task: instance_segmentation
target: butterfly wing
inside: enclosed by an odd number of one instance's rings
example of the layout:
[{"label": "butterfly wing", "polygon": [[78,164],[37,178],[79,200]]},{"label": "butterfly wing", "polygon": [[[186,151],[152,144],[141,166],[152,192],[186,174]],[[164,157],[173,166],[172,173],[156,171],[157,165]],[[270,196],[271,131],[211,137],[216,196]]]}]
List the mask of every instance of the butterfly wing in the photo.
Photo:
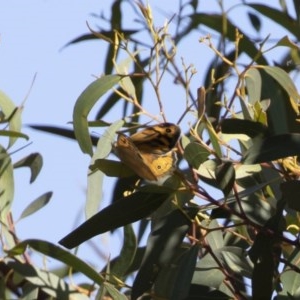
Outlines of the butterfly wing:
[{"label": "butterfly wing", "polygon": [[157,178],[163,178],[167,176],[171,175],[176,167],[176,163],[177,159],[175,151],[169,151],[169,152],[163,155],[158,155],[154,154],[144,153],[141,154],[144,160],[147,164],[149,167],[151,171],[156,177]]},{"label": "butterfly wing", "polygon": [[139,176],[144,179],[152,181],[157,180],[156,176],[153,173],[147,164],[137,148],[130,138],[123,134],[119,134],[118,137],[117,141],[115,144],[115,149],[118,156],[122,162],[130,168]]},{"label": "butterfly wing", "polygon": [[168,152],[173,149],[177,142],[179,138],[181,132],[180,128],[176,125],[171,123],[161,123],[161,124],[150,126],[134,134],[130,137],[133,142],[140,152],[147,153],[164,154]]}]

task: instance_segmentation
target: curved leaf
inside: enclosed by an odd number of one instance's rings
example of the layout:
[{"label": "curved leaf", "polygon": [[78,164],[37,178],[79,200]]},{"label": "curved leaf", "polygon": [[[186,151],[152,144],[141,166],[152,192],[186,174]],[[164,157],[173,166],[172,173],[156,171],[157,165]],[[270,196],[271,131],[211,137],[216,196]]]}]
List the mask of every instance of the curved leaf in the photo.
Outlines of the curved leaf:
[{"label": "curved leaf", "polygon": [[231,134],[244,134],[252,138],[259,136],[260,136],[264,137],[269,135],[269,132],[268,127],[263,124],[259,122],[252,121],[243,119],[224,119],[221,124],[222,133]]},{"label": "curved leaf", "polygon": [[162,299],[186,299],[189,293],[190,285],[193,275],[200,248],[198,244],[192,246],[188,244],[183,242],[176,252],[173,259],[171,264],[167,264],[163,267],[158,276],[155,282],[153,290],[154,290],[155,297]]},{"label": "curved leaf", "polygon": [[[45,132],[54,134],[71,139],[76,140],[74,130],[60,127],[55,126],[39,125],[29,125],[30,129],[31,128]],[[97,136],[90,135],[91,140],[93,145],[96,146],[99,139],[99,137]],[[109,124],[105,124],[106,127]]]},{"label": "curved leaf", "polygon": [[122,79],[122,77],[118,75],[108,75],[97,79],[88,86],[81,94],[78,98],[75,104],[73,113],[73,117],[74,133],[77,140],[82,151],[92,156],[93,152],[92,148],[92,144],[88,129],[88,124],[87,117],[89,113],[98,100],[103,95]]},{"label": "curved leaf", "polygon": [[198,169],[203,162],[207,160],[207,159],[210,154],[209,150],[201,145],[201,144],[195,142],[191,142],[185,147],[184,152],[184,157],[193,168]]},{"label": "curved leaf", "polygon": [[296,180],[289,180],[291,181],[284,182],[280,185],[283,199],[286,201],[289,207],[295,210],[300,211],[300,200],[299,202],[300,196],[300,181]]},{"label": "curved leaf", "polygon": [[[21,119],[21,115],[22,109],[15,106],[15,105],[9,97],[4,93],[0,90],[0,107],[2,112],[3,112],[5,120],[9,123],[9,127],[10,131],[15,132],[20,132],[22,124]],[[8,148],[9,147],[10,147],[14,144],[17,139],[17,137],[11,136],[9,140]]]},{"label": "curved leaf", "polygon": [[287,73],[282,69],[278,67],[274,66],[262,66],[260,65],[255,67],[263,69],[268,75],[269,75],[278,82],[280,86],[284,89],[289,96],[291,105],[297,115],[299,115],[299,110],[298,105],[300,98],[300,96],[294,83]]},{"label": "curved leaf", "polygon": [[[87,198],[85,208],[85,214],[87,219],[89,218],[97,212],[102,199],[102,185],[103,181],[104,173],[97,169],[88,173],[87,192]],[[121,120],[119,120],[114,123],[105,131],[103,135],[98,141],[96,149],[93,155],[91,161],[91,165],[98,159],[106,158],[111,151],[114,139],[116,132],[125,122]]]},{"label": "curved leaf", "polygon": [[287,14],[286,12],[278,10],[274,8],[270,7],[270,5],[254,4],[245,4],[248,6],[254,9],[271,20],[273,20],[278,24],[282,25],[283,27],[284,28],[297,37],[297,39],[300,39],[300,35],[298,22]]},{"label": "curved leaf", "polygon": [[78,291],[73,286],[68,284],[58,276],[53,273],[48,271],[42,270],[32,265],[28,264],[24,264],[20,262],[16,261],[8,261],[8,266],[17,273],[23,278],[34,286],[39,288],[52,297],[56,299],[69,299],[88,300],[89,298]]},{"label": "curved leaf", "polygon": [[148,215],[154,211],[168,198],[170,194],[165,192],[164,188],[160,194],[158,189],[158,193],[136,192],[113,203],[102,210],[93,216],[69,234],[59,241],[60,244],[68,248],[73,248],[93,237],[100,234],[134,222],[148,216]]},{"label": "curved leaf", "polygon": [[21,138],[25,138],[23,139],[29,140],[29,136],[20,132],[8,130],[0,130],[0,135],[2,136],[6,136],[10,137],[14,139]]},{"label": "curved leaf", "polygon": [[11,159],[9,155],[4,148],[0,145],[0,220],[5,224],[7,224],[7,214],[9,213],[12,203],[14,195],[14,184],[13,167]]},{"label": "curved leaf", "polygon": [[171,262],[192,222],[191,220],[194,218],[198,211],[198,209],[185,210],[186,216],[181,210],[177,209],[171,211],[171,212],[155,221],[154,225],[152,226],[152,230],[147,242],[146,252],[141,266],[133,284],[131,296],[131,299],[136,299],[140,296],[152,286],[156,278],[162,267],[167,265]]},{"label": "curved leaf", "polygon": [[122,162],[113,160],[105,159],[97,159],[89,168],[93,171],[97,169],[98,169],[103,172],[106,176],[113,177],[123,178],[126,177],[134,176],[135,174],[132,170],[124,164]]},{"label": "curved leaf", "polygon": [[43,165],[43,160],[42,156],[38,153],[33,153],[31,154],[14,164],[14,168],[16,168],[25,167],[23,166],[29,167],[31,172],[30,183],[34,182],[40,172]]},{"label": "curved leaf", "polygon": [[86,263],[78,258],[74,255],[67,251],[49,242],[41,240],[33,239],[29,239],[20,243],[13,248],[6,252],[11,256],[14,256],[22,254],[26,251],[27,247],[32,248],[41,253],[45,255],[53,258],[66,264],[71,267],[75,270],[83,274],[96,283],[100,285],[104,282],[104,278],[96,271]]},{"label": "curved leaf", "polygon": [[47,205],[51,198],[53,193],[51,192],[47,192],[39,197],[31,203],[25,208],[21,214],[20,219],[24,218],[34,213],[42,208],[46,205]]},{"label": "curved leaf", "polygon": [[124,237],[123,246],[122,246],[120,255],[117,257],[113,265],[111,265],[110,269],[110,273],[119,278],[123,277],[126,273],[130,267],[134,259],[135,253],[136,255],[137,246],[137,242],[136,237],[131,224],[127,224],[129,225],[124,226]]},{"label": "curved leaf", "polygon": [[294,134],[287,134],[275,135],[262,140],[262,139],[255,140],[252,146],[248,150],[245,155],[242,161],[245,164],[254,164],[258,163],[267,162],[290,156],[295,156],[299,155],[300,151],[300,134],[292,133]]},{"label": "curved leaf", "polygon": [[232,164],[232,162],[224,162],[216,168],[215,174],[217,183],[219,187],[223,192],[226,198],[231,191],[235,181],[235,170]]},{"label": "curved leaf", "polygon": [[250,104],[254,105],[255,102],[261,100],[261,89],[262,81],[260,73],[257,69],[253,68],[250,68],[245,74],[245,78],[248,96],[248,100]]}]

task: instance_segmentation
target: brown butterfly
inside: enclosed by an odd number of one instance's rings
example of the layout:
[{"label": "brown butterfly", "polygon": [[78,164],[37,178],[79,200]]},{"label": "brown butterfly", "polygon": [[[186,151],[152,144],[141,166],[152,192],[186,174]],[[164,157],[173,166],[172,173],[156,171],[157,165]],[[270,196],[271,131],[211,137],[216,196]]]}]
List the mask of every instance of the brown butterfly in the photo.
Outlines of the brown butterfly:
[{"label": "brown butterfly", "polygon": [[180,135],[180,129],[177,125],[170,123],[164,123],[148,127],[143,130],[136,133],[129,137],[123,134],[119,134],[117,141],[114,145],[118,156],[122,162],[132,169],[136,174],[145,179],[151,181],[158,181],[163,180],[173,173],[177,159],[174,149]]}]

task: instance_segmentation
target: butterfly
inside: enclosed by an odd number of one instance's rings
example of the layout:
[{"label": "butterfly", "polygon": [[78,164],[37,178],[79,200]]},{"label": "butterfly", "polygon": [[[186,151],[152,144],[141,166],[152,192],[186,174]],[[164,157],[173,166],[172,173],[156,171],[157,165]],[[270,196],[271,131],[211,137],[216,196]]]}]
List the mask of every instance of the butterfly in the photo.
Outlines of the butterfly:
[{"label": "butterfly", "polygon": [[121,133],[119,134],[114,147],[118,156],[122,162],[133,170],[140,177],[150,181],[159,181],[167,177],[172,174],[176,167],[175,165],[177,160],[176,154],[174,148],[180,136],[181,131],[177,125],[170,123],[161,123],[161,124],[150,126],[134,134],[129,137]]}]

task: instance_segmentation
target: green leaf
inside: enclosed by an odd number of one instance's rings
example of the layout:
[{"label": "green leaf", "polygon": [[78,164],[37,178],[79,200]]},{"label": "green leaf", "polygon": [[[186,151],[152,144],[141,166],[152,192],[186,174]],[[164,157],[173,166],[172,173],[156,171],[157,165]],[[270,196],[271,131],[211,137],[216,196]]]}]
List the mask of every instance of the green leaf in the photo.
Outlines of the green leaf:
[{"label": "green leaf", "polygon": [[261,123],[243,119],[224,119],[221,124],[221,127],[222,133],[229,134],[245,134],[250,137],[253,138],[257,136],[261,136],[264,137],[270,134],[269,133],[267,126],[266,126]]},{"label": "green leaf", "polygon": [[[128,300],[128,296],[127,298],[124,294],[121,294],[119,290],[118,290],[111,284],[107,282],[106,281],[103,285],[104,288],[109,294],[112,298],[109,299],[124,300]],[[100,298],[100,299],[104,299],[108,297],[102,297],[104,298]]]},{"label": "green leaf", "polygon": [[278,46],[282,46],[287,47],[294,50],[299,51],[299,46],[297,44],[290,40],[291,39],[287,36],[285,36],[279,40],[275,46],[275,47]]},{"label": "green leaf", "polygon": [[[202,226],[207,227],[209,232],[206,236],[206,238],[207,242],[213,251],[223,247],[224,246],[224,242],[223,237],[221,230],[214,230],[220,227],[217,221],[215,220],[213,220],[209,221],[205,220],[202,222]],[[211,231],[209,230],[214,229]]]},{"label": "green leaf", "polygon": [[115,85],[120,81],[122,77],[118,75],[108,75],[97,79],[88,86],[81,94],[78,98],[75,104],[73,114],[73,118],[74,132],[77,140],[82,151],[92,156],[93,152],[92,148],[92,144],[88,129],[88,124],[87,117],[89,113],[101,96],[102,96]]},{"label": "green leaf", "polygon": [[287,203],[290,208],[296,210],[296,211],[300,211],[300,181],[293,180],[289,180],[291,181],[288,181],[281,183],[280,188],[281,186],[282,196]]},{"label": "green leaf", "polygon": [[94,282],[100,285],[104,282],[104,278],[96,271],[86,263],[67,251],[49,242],[41,240],[33,239],[29,239],[20,243],[13,248],[7,251],[8,255],[13,256],[19,255],[24,253],[28,247],[32,248],[41,253],[45,255],[53,258],[66,264],[71,267],[75,270],[82,273]]},{"label": "green leaf", "polygon": [[209,150],[200,144],[195,142],[191,142],[185,147],[184,152],[184,157],[193,168],[198,169],[203,162],[207,160],[207,159],[210,154]]},{"label": "green leaf", "polygon": [[294,83],[287,73],[282,69],[278,67],[274,66],[262,66],[260,65],[255,67],[262,69],[275,80],[279,83],[279,84],[286,92],[289,96],[291,105],[297,115],[299,115],[299,110],[298,105],[300,98],[300,96]]},{"label": "green leaf", "polygon": [[220,144],[218,135],[212,125],[209,119],[207,118],[205,118],[205,126],[208,132],[209,137],[214,150],[220,159],[222,156],[222,150]]},{"label": "green leaf", "polygon": [[14,168],[18,168],[26,166],[27,167],[29,167],[31,172],[30,183],[34,182],[41,170],[43,165],[43,160],[42,156],[38,153],[33,153],[24,158],[14,164]]},{"label": "green leaf", "polygon": [[300,276],[299,272],[292,270],[291,267],[292,265],[299,266],[300,253],[298,247],[295,247],[293,251],[288,259],[291,266],[286,265],[283,271],[280,276],[280,278],[282,285],[282,291],[278,294],[284,297],[281,298],[279,297],[280,300],[287,299],[299,299],[300,295],[300,288],[299,290],[300,282]]},{"label": "green leaf", "polygon": [[[120,62],[119,64],[115,64],[115,68],[118,74],[126,75],[129,74],[130,65],[134,62],[134,58],[138,53],[138,51],[136,51],[133,53],[125,59]],[[137,99],[136,96],[136,92],[135,87],[130,77],[129,76],[125,76],[119,83],[126,93],[128,95],[133,99]]]},{"label": "green leaf", "polygon": [[50,201],[50,197],[51,199],[53,193],[51,192],[47,192],[36,199],[25,208],[21,214],[19,220],[24,218],[34,213],[44,207]]},{"label": "green leaf", "polygon": [[[87,41],[95,40],[99,41],[100,39],[100,34],[102,37],[102,39],[108,42],[112,42],[112,40],[115,34],[115,31],[113,30],[108,31],[104,30],[100,30],[102,31],[98,31],[96,35],[94,33],[90,34],[84,34],[74,39],[67,43],[64,47],[74,44]],[[137,32],[139,31],[135,30],[128,30],[122,29],[122,35],[123,33],[125,38],[129,38],[130,36],[131,35],[136,33]]]},{"label": "green leaf", "polygon": [[199,252],[199,246],[200,245],[196,244],[192,246],[182,243],[181,248],[177,252],[175,257],[172,261],[172,265],[168,264],[164,266],[162,270],[159,274],[154,286],[155,294],[158,297],[166,299],[185,299],[189,296],[190,284],[194,273],[195,267]]},{"label": "green leaf", "polygon": [[252,295],[253,299],[271,299],[273,291],[273,282],[272,282],[275,269],[274,260],[275,259],[273,251],[273,241],[271,237],[265,234],[259,233],[256,237],[254,243],[249,252],[249,256],[254,264],[254,267],[252,277]]},{"label": "green leaf", "polygon": [[[50,133],[64,137],[74,140],[76,140],[76,138],[73,130],[70,129],[53,126],[39,125],[30,125],[29,127],[37,130],[45,132]],[[96,146],[99,139],[99,137],[97,136],[90,135],[91,140],[93,145]],[[106,126],[110,124],[108,124],[103,125]]]},{"label": "green leaf", "polygon": [[28,282],[26,282],[22,288],[23,294],[22,300],[29,300],[36,299],[38,298],[38,294],[39,290],[36,286]]},{"label": "green leaf", "polygon": [[133,284],[131,296],[132,299],[136,299],[149,289],[153,284],[162,267],[170,264],[190,226],[194,218],[198,211],[198,209],[186,210],[184,214],[180,209],[175,209],[164,216],[153,221],[152,230],[147,242],[146,252],[141,266]]},{"label": "green leaf", "polygon": [[[94,215],[99,209],[100,204],[102,199],[102,188],[104,173],[97,169],[88,173],[87,192],[87,198],[85,208],[85,214],[87,219]],[[105,131],[103,135],[98,141],[96,149],[92,157],[90,165],[94,163],[97,159],[101,159],[107,157],[111,151],[114,140],[115,135],[117,130],[122,127],[125,121],[119,120],[114,123]]]},{"label": "green leaf", "polygon": [[13,169],[12,162],[10,157],[4,148],[0,145],[0,220],[5,224],[7,224],[8,218],[7,220],[7,215],[10,211],[10,210],[14,196],[14,182]]},{"label": "green leaf", "polygon": [[89,298],[83,295],[76,291],[76,288],[69,285],[63,280],[54,274],[48,271],[41,270],[33,265],[28,264],[24,264],[17,261],[11,261],[7,264],[13,270],[18,273],[34,286],[38,287],[42,290],[47,294],[56,299],[68,299],[72,298],[77,299],[88,300]]},{"label": "green leaf", "polygon": [[112,177],[116,177],[120,178],[129,177],[135,175],[135,173],[128,167],[124,164],[122,162],[113,160],[105,159],[98,159],[96,160],[95,160],[94,164],[90,165],[90,169],[93,171],[97,169],[98,169],[103,172],[106,176]]},{"label": "green leaf", "polygon": [[137,242],[136,237],[131,224],[124,226],[124,237],[123,246],[122,246],[120,255],[118,256],[113,265],[111,265],[110,270],[111,274],[119,278],[121,278],[125,275],[132,263],[137,249]]},{"label": "green leaf", "polygon": [[248,15],[251,23],[254,28],[257,32],[259,32],[261,28],[261,23],[260,19],[257,15],[250,12],[248,12]]},{"label": "green leaf", "polygon": [[225,266],[232,271],[233,274],[237,274],[251,278],[253,269],[253,265],[248,256],[246,256],[247,253],[245,249],[239,247],[233,246],[225,246],[219,250],[223,259]]},{"label": "green leaf", "polygon": [[[9,122],[9,130],[12,132],[20,132],[22,124],[21,119],[21,115],[22,109],[15,106],[15,105],[12,101],[6,94],[1,91],[0,92],[0,107],[3,114],[4,114],[5,120]],[[14,136],[12,135],[9,140],[8,148],[12,146],[15,142],[19,136]],[[20,137],[22,137],[27,138],[27,136],[20,133]]]},{"label": "green leaf", "polygon": [[[61,240],[58,242],[62,245],[68,248],[73,248],[93,237],[100,234],[134,222],[148,216],[151,213],[157,209],[169,196],[171,191],[167,194],[165,189],[159,189],[159,187],[156,187],[158,193],[141,192],[137,192],[116,201],[93,216]],[[158,192],[161,190],[161,193]]]},{"label": "green leaf", "polygon": [[[219,266],[211,254],[208,253],[202,257],[197,263],[195,269],[194,275],[192,280],[192,284],[202,286],[208,287],[202,291],[202,295],[208,293],[207,297],[212,296],[208,292],[208,289],[211,293],[213,289],[215,289],[229,296],[233,296],[229,288],[224,284],[225,276],[221,270]],[[226,298],[219,298],[222,299],[233,299],[233,297]]]},{"label": "green leaf", "polygon": [[7,136],[15,139],[16,140],[18,138],[23,138],[27,140],[29,140],[29,136],[20,132],[14,131],[4,130],[0,130],[0,136]]},{"label": "green leaf", "polygon": [[215,171],[216,179],[217,183],[219,187],[223,192],[225,197],[227,197],[229,193],[230,193],[235,182],[235,170],[232,164],[232,162],[224,162],[216,168],[216,173]]},{"label": "green leaf", "polygon": [[258,139],[254,141],[253,145],[249,148],[244,157],[242,162],[245,164],[253,164],[271,161],[290,156],[295,156],[299,155],[300,151],[300,134],[292,133],[294,134],[287,134],[275,135],[262,140],[263,139]]},{"label": "green leaf", "polygon": [[253,4],[246,4],[250,7],[254,9],[271,20],[282,26],[285,30],[287,30],[291,33],[296,36],[299,41],[300,38],[299,27],[297,22],[296,21],[296,20],[289,16],[286,12],[273,8],[269,5]]},{"label": "green leaf", "polygon": [[261,91],[262,81],[260,73],[256,68],[250,68],[245,74],[245,78],[248,96],[248,100],[250,104],[254,105],[254,103],[261,100]]}]

